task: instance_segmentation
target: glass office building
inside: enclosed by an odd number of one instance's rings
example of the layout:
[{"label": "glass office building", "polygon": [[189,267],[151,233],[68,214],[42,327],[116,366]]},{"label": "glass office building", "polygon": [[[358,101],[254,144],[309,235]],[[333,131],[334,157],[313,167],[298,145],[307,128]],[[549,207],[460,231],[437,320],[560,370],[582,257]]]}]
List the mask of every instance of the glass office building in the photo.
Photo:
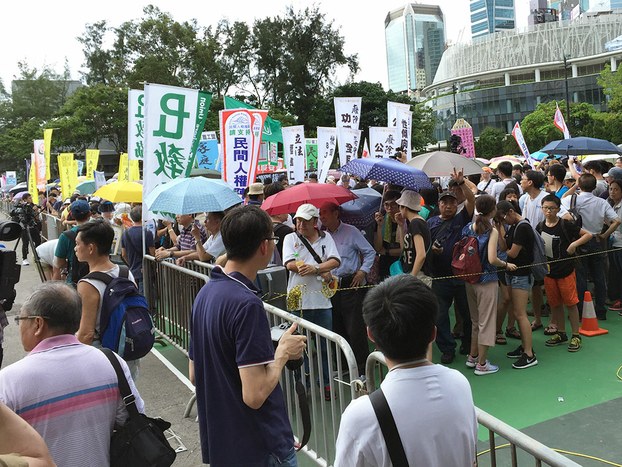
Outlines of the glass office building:
[{"label": "glass office building", "polygon": [[[573,21],[544,23],[533,27],[527,32],[508,31],[489,35],[471,43],[452,46],[445,51],[433,83],[423,90],[426,104],[433,109],[438,121],[435,136],[439,141],[447,140],[452,126],[457,118],[464,118],[470,123],[477,137],[486,126],[504,129],[509,135],[515,123],[534,111],[539,103],[555,100],[560,102],[566,99],[564,74],[568,73],[569,101],[574,102],[584,102],[594,105],[597,110],[606,110],[607,100],[596,80],[606,64],[616,71],[622,58],[622,50],[605,51],[604,44],[622,34],[622,14],[608,14],[596,16],[585,16]],[[567,58],[567,69],[564,68],[564,54]]]},{"label": "glass office building", "polygon": [[514,29],[515,25],[515,17],[514,0],[470,0],[471,35],[474,38],[504,30]]},{"label": "glass office building", "polygon": [[444,22],[442,10],[437,6],[414,4],[407,4],[406,6],[389,12],[385,20],[385,37],[387,57],[387,64],[389,88],[395,92],[409,92],[419,90],[432,83],[445,48],[445,41]]}]

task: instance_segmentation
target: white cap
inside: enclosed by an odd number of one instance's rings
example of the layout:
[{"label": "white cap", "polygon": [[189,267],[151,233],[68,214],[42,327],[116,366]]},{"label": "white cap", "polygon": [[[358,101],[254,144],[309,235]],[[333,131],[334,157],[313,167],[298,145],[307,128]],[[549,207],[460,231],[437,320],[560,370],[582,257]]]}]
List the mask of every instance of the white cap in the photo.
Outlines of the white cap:
[{"label": "white cap", "polygon": [[302,204],[297,210],[295,214],[294,218],[301,218],[308,221],[313,218],[319,218],[319,211],[314,205],[310,204]]}]

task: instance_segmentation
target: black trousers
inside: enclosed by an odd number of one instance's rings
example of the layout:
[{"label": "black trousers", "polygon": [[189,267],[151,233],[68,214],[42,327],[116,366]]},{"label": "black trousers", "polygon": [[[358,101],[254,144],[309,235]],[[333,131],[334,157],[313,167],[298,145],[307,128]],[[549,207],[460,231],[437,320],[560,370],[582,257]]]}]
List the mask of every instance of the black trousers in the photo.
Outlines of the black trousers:
[{"label": "black trousers", "polygon": [[28,254],[29,250],[29,237],[28,232],[30,232],[30,236],[34,242],[35,248],[41,244],[41,238],[39,230],[37,227],[31,227],[29,228],[23,228],[21,236],[22,246],[22,258],[23,260],[27,259]]},{"label": "black trousers", "polygon": [[[356,289],[354,290],[340,290],[331,298],[333,318],[333,331],[345,338],[352,348],[357,364],[360,375],[365,375],[365,365],[369,350],[366,327],[362,315],[362,305],[365,294],[368,289]],[[340,289],[350,287],[354,275],[341,278]],[[352,378],[359,375],[351,375]]]}]

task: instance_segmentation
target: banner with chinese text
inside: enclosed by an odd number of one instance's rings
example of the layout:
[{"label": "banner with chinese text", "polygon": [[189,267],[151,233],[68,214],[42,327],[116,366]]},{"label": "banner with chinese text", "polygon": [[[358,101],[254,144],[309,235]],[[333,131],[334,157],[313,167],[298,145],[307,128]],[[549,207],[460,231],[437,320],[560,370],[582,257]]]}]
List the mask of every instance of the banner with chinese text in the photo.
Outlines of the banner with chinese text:
[{"label": "banner with chinese text", "polygon": [[399,111],[400,112],[405,112],[410,111],[410,104],[398,103],[389,101],[387,104],[387,127],[393,127],[398,126],[397,121]]},{"label": "banner with chinese text", "polygon": [[209,131],[201,133],[201,139],[198,146],[196,155],[197,165],[199,169],[207,169],[220,171],[221,162],[219,152],[219,145],[216,132],[214,131]]},{"label": "banner with chinese text", "polygon": [[267,174],[274,173],[278,171],[285,171],[283,159],[278,157],[278,144],[276,143],[265,142],[261,144],[260,152],[259,155],[257,173],[260,174]]},{"label": "banner with chinese text", "polygon": [[464,119],[460,118],[461,119],[457,119],[451,130],[451,134],[459,136],[461,139],[461,146],[463,149],[462,155],[473,160],[476,156],[474,143],[474,139],[473,130],[470,124]]},{"label": "banner with chinese text", "polygon": [[521,130],[519,122],[516,123],[512,131],[512,134],[516,141],[523,155],[527,160],[528,163],[534,168],[539,162],[532,160],[531,155],[529,151],[525,140]]},{"label": "banner with chinese text", "polygon": [[360,141],[362,131],[357,129],[339,127],[337,130],[337,138],[339,150],[339,158],[340,166],[344,166],[349,161],[358,157],[357,153]]},{"label": "banner with chinese text", "polygon": [[[74,177],[71,175],[74,170],[73,157],[73,153],[62,153],[58,155],[57,161],[62,195],[63,199],[69,198],[72,194],[75,188],[73,184]],[[77,171],[76,173],[76,181],[77,179]]]},{"label": "banner with chinese text", "polygon": [[100,150],[96,149],[87,149],[85,158],[86,160],[86,180],[94,180],[94,174],[93,172],[97,170],[98,161],[99,157]]},{"label": "banner with chinese text", "polygon": [[177,87],[153,84],[146,84],[144,93],[145,135],[143,166],[143,193],[148,194],[156,185],[181,177],[188,176],[193,167],[197,148],[211,101],[211,94],[196,90]]},{"label": "banner with chinese text", "polygon": [[129,181],[138,181],[141,179],[140,174],[140,161],[136,159],[132,160],[129,160],[129,166],[128,173]]},{"label": "banner with chinese text", "polygon": [[119,163],[118,174],[117,181],[129,181],[129,157],[127,153],[121,153],[120,156]]},{"label": "banner with chinese text", "polygon": [[51,161],[51,141],[52,137],[53,129],[44,129],[44,152],[46,160],[46,181],[51,179],[50,165]]},{"label": "banner with chinese text", "polygon": [[318,127],[317,130],[318,152],[318,183],[325,183],[332,163],[334,158],[337,140],[337,132],[336,128],[328,127]]},{"label": "banner with chinese text", "polygon": [[395,154],[396,147],[399,140],[398,135],[398,127],[369,127],[370,155],[373,158],[387,158]]},{"label": "banner with chinese text", "polygon": [[17,182],[16,171],[6,171],[6,186],[13,186],[17,184]]},{"label": "banner with chinese text", "polygon": [[298,182],[303,182],[305,177],[305,146],[304,125],[296,125],[298,126],[282,127],[283,145],[283,156],[287,169],[288,181],[291,186]]},{"label": "banner with chinese text", "polygon": [[144,120],[145,116],[144,95],[144,91],[140,90],[128,90],[128,154],[129,160],[142,160],[144,156]]},{"label": "banner with chinese text", "polygon": [[[263,130],[262,129],[261,141],[263,142],[282,143],[281,122],[268,116],[265,120]],[[241,109],[245,109],[256,110],[256,108],[239,100],[226,96],[224,98],[224,106],[226,110]]]},{"label": "banner with chinese text", "polygon": [[34,204],[38,204],[39,202],[37,183],[37,170],[36,165],[37,161],[36,158],[36,154],[32,153],[31,156],[30,164],[26,163],[27,167],[28,192],[32,195],[32,199]]},{"label": "banner with chinese text", "polygon": [[242,197],[245,188],[255,181],[256,177],[262,130],[268,111],[262,110],[236,109],[234,110],[223,110],[219,112],[220,120],[222,156],[222,179],[232,187]]},{"label": "banner with chinese text", "polygon": [[317,138],[306,138],[305,165],[305,170],[307,171],[316,172],[318,169],[318,149]]},{"label": "banner with chinese text", "polygon": [[33,167],[35,167],[36,177],[36,181],[37,187],[41,190],[45,190],[47,181],[46,174],[47,170],[47,166],[45,154],[45,144],[44,140],[34,140],[34,157]]},{"label": "banner with chinese text", "polygon": [[336,126],[338,128],[350,128],[357,129],[359,128],[361,107],[362,98],[358,97],[334,97],[334,103]]}]

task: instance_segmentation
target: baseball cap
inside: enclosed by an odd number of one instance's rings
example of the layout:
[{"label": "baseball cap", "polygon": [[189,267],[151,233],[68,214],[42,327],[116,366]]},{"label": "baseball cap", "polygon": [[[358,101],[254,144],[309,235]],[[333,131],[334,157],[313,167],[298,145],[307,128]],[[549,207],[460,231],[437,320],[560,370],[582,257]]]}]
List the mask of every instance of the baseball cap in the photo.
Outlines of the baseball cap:
[{"label": "baseball cap", "polygon": [[107,212],[114,212],[115,209],[113,203],[109,201],[104,201],[100,203],[99,207],[99,211],[100,213]]},{"label": "baseball cap", "polygon": [[86,200],[76,200],[71,204],[70,209],[72,215],[84,215],[90,212],[90,206]]},{"label": "baseball cap", "polygon": [[314,205],[310,204],[302,204],[297,210],[295,214],[294,218],[301,218],[305,220],[309,220],[315,217],[319,217],[319,211]]},{"label": "baseball cap", "polygon": [[264,193],[263,188],[264,188],[263,183],[258,182],[250,185],[248,194],[251,195],[261,195]]},{"label": "baseball cap", "polygon": [[420,211],[421,209],[422,198],[420,194],[412,190],[404,190],[401,194],[400,198],[397,199],[396,202],[399,206],[403,206],[408,208],[413,211]]},{"label": "baseball cap", "polygon": [[70,198],[66,198],[68,199],[65,199],[63,203],[64,205],[67,204],[71,204],[71,202]]},{"label": "baseball cap", "polygon": [[617,167],[613,167],[604,175],[610,177],[611,177],[617,180],[622,178],[622,168]]},{"label": "baseball cap", "polygon": [[439,201],[447,197],[451,197],[457,200],[457,198],[454,193],[453,193],[450,191],[444,191],[438,196]]}]

